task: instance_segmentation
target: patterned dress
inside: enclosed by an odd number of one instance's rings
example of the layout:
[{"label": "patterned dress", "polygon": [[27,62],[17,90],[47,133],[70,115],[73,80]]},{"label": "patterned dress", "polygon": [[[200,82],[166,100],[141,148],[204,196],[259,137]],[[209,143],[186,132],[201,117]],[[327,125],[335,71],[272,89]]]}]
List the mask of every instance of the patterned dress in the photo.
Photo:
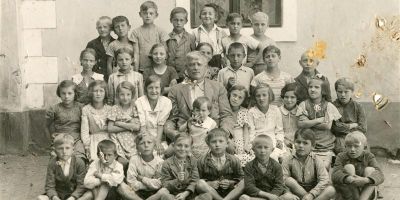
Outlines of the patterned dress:
[{"label": "patterned dress", "polygon": [[[122,157],[129,160],[136,153],[135,138],[137,133],[128,130],[116,133],[110,133],[110,137],[113,142],[117,145],[117,154]],[[139,121],[138,114],[136,108],[133,103],[129,109],[125,110],[119,105],[115,105],[113,106],[111,111],[108,116],[108,120],[116,122],[118,121],[123,122],[134,122],[138,124],[140,123]]]},{"label": "patterned dress", "polygon": [[232,134],[233,134],[233,141],[235,145],[235,154],[239,159],[241,163],[241,166],[245,166],[245,164],[255,158],[253,153],[250,154],[245,152],[244,135],[244,126],[245,124],[249,125],[248,116],[248,109],[241,107],[238,112],[234,114],[234,117],[236,117],[236,122],[234,126]]},{"label": "patterned dress", "polygon": [[89,159],[92,160],[98,159],[97,156],[97,146],[99,142],[106,139],[110,139],[107,130],[107,117],[111,111],[112,107],[108,105],[104,105],[102,109],[96,109],[90,104],[87,105],[82,108],[81,138],[84,144],[84,146],[90,150],[90,155]]}]

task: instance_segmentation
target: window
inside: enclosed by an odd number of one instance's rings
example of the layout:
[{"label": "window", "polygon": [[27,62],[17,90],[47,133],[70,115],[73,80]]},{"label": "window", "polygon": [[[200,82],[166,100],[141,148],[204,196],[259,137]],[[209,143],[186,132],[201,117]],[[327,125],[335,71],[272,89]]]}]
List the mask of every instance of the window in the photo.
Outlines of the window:
[{"label": "window", "polygon": [[202,23],[199,17],[201,8],[208,3],[214,3],[219,6],[220,10],[220,19],[216,24],[221,27],[226,27],[225,24],[226,18],[228,14],[234,12],[239,13],[244,17],[243,26],[246,27],[251,27],[250,16],[256,12],[262,11],[269,15],[269,27],[282,27],[282,0],[191,0],[190,10],[191,12],[191,27],[193,28],[197,27]]}]

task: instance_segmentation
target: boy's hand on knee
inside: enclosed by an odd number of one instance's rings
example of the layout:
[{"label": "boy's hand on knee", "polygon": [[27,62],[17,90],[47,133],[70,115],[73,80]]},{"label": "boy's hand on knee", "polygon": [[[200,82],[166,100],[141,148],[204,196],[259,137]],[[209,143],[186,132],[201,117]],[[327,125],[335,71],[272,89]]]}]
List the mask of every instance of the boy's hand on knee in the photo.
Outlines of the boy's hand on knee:
[{"label": "boy's hand on knee", "polygon": [[221,187],[223,189],[227,189],[231,186],[231,182],[229,180],[225,179],[223,179],[223,180],[219,182],[219,187]]},{"label": "boy's hand on knee", "polygon": [[344,181],[344,182],[348,184],[352,184],[354,182],[355,178],[354,176],[347,176]]},{"label": "boy's hand on knee", "polygon": [[220,184],[219,181],[210,181],[208,182],[207,182],[209,186],[210,186],[214,189],[217,190],[218,189]]},{"label": "boy's hand on knee", "polygon": [[297,196],[291,193],[287,193],[287,195],[286,195],[288,200],[299,200],[301,199]]},{"label": "boy's hand on knee", "polygon": [[66,199],[67,200],[76,200],[75,197],[72,196]]},{"label": "boy's hand on knee", "polygon": [[366,177],[361,177],[359,176],[355,178],[353,182],[354,185],[359,186],[357,187],[363,186],[370,183],[370,179]]},{"label": "boy's hand on knee", "polygon": [[314,198],[314,196],[312,194],[308,193],[307,194],[303,196],[302,200],[313,200]]}]

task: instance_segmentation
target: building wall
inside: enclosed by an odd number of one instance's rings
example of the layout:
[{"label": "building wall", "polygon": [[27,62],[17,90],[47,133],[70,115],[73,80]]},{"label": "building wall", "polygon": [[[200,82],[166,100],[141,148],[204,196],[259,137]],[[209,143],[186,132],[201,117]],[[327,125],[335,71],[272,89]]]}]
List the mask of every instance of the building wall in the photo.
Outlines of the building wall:
[{"label": "building wall", "polygon": [[[367,3],[361,0],[346,1],[340,0],[319,1],[315,0],[300,0],[293,6],[297,9],[294,13],[297,17],[297,40],[292,42],[277,42],[282,51],[282,59],[280,65],[283,70],[295,76],[302,70],[298,63],[300,55],[318,41],[324,41],[327,45],[325,59],[321,60],[318,70],[329,78],[333,92],[333,83],[338,77],[345,76],[355,79],[360,101],[365,105],[367,111],[369,128],[368,137],[373,146],[384,146],[391,150],[397,149],[400,143],[399,139],[392,140],[399,137],[399,123],[400,113],[399,104],[400,98],[399,77],[400,41],[391,40],[394,30],[400,30],[399,20],[400,6],[399,0],[388,0],[383,3],[379,0],[372,0]],[[31,110],[42,109],[58,101],[55,92],[57,83],[80,71],[79,60],[79,53],[87,45],[85,43],[98,36],[94,25],[99,16],[107,15],[113,17],[117,15],[124,15],[128,17],[133,28],[142,24],[138,14],[140,4],[145,0],[50,0],[46,1],[30,0],[18,1],[3,0],[1,6],[1,36],[2,51],[8,51],[6,55],[13,55],[4,59],[0,58],[0,62],[7,67],[0,69],[0,96],[1,108],[8,110],[13,107],[23,110]],[[159,16],[155,23],[169,32],[172,28],[169,19],[169,13],[178,1],[182,5],[182,0],[156,0],[159,10]],[[382,111],[376,111],[371,102],[371,92],[379,92],[391,100],[391,106]],[[386,18],[388,24],[383,30],[375,28],[375,21],[377,16]],[[365,67],[356,67],[356,60],[361,54],[366,56],[367,60]],[[14,24],[17,26],[6,26],[6,24]],[[398,21],[393,23],[395,15]],[[391,129],[385,121],[391,124]],[[27,137],[31,137],[27,130]],[[18,79],[19,68],[21,72]]]}]

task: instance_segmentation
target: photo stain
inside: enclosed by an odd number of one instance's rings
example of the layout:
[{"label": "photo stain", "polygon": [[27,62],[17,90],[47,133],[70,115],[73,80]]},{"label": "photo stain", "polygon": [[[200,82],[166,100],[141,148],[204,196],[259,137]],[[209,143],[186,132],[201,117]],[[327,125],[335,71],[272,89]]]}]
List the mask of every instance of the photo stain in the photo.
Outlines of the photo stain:
[{"label": "photo stain", "polygon": [[326,57],[326,51],[327,45],[325,41],[320,40],[315,42],[314,46],[307,51],[307,56],[310,58],[318,60],[321,59],[325,59]]},{"label": "photo stain", "polygon": [[364,67],[366,65],[367,59],[365,55],[360,55],[356,60],[356,66],[360,67]]}]

